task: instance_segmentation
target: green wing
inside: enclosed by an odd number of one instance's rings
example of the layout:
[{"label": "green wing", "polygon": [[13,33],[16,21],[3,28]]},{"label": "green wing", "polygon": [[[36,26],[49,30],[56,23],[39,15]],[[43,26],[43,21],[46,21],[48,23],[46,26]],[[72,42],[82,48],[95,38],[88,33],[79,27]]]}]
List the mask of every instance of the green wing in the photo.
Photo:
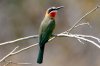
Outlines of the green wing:
[{"label": "green wing", "polygon": [[55,27],[55,20],[49,20],[49,21],[42,25],[41,29],[40,38],[39,36],[39,41],[40,47],[46,43],[49,39],[50,38]]}]

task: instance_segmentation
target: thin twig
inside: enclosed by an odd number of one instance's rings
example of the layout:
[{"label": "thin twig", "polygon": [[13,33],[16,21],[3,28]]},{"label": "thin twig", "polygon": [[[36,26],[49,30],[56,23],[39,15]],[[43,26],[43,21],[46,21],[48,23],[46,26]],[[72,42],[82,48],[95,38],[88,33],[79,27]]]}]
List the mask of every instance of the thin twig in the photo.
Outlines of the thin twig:
[{"label": "thin twig", "polygon": [[80,43],[85,44],[81,39],[77,39]]},{"label": "thin twig", "polygon": [[8,54],[1,59],[0,62],[4,61],[5,59],[12,55],[13,51],[14,53],[15,51],[19,46],[16,47]]},{"label": "thin twig", "polygon": [[2,66],[6,66],[10,64],[22,65],[28,65],[33,63],[18,63],[10,61],[4,61],[7,63]]},{"label": "thin twig", "polygon": [[76,28],[80,26],[86,25],[90,26],[90,24],[88,23],[82,23],[77,25],[73,28]]},{"label": "thin twig", "polygon": [[33,63],[12,63],[14,64],[23,65],[28,65]]},{"label": "thin twig", "polygon": [[92,38],[96,40],[100,43],[100,39],[96,37],[90,36],[92,35],[87,35],[75,34],[75,35],[87,38]]},{"label": "thin twig", "polygon": [[80,35],[76,34],[60,34],[59,36],[58,34],[58,38],[60,36],[71,37],[75,38],[89,42],[93,44],[97,47],[100,48],[100,45],[97,43],[89,39],[83,37],[87,37],[87,36],[91,38],[96,39],[100,44],[100,39],[96,37],[87,35],[82,35],[78,34]]},{"label": "thin twig", "polygon": [[34,38],[38,38],[38,35],[33,35],[31,36],[25,37],[14,40],[1,43],[0,44],[0,45],[4,45],[14,43],[20,41],[29,39]]},{"label": "thin twig", "polygon": [[88,12],[83,16],[76,22],[75,23],[71,28],[67,30],[68,35],[73,29],[74,29],[76,25],[80,23],[81,20],[85,18],[85,17],[99,8],[100,8],[100,6],[96,6],[96,7],[92,9],[92,10]]},{"label": "thin twig", "polygon": [[12,55],[14,55],[23,51],[35,46],[39,44],[37,43],[35,44],[34,44],[25,48],[22,49],[12,53]]}]

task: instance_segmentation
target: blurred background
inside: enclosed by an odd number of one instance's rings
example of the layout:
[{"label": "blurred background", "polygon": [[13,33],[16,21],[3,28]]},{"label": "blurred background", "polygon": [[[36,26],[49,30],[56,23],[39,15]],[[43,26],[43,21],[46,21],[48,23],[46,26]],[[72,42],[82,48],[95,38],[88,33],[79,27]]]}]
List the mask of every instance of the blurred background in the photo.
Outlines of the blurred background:
[{"label": "blurred background", "polygon": [[[45,13],[45,12],[49,7],[56,6],[64,6],[64,8],[58,12],[58,14],[56,18],[56,27],[54,33],[57,34],[62,32],[68,29],[78,20],[85,14],[92,9],[97,6],[100,2],[99,0],[0,0],[0,43],[16,39],[27,36],[34,35],[38,34],[39,27],[42,20],[43,20]],[[44,56],[44,60],[42,65],[41,63],[41,66],[96,66],[100,66],[100,49],[93,45],[93,44],[83,41],[85,44],[80,43],[77,39],[73,38],[63,37],[65,38],[57,38],[51,42],[47,43],[46,46]],[[100,38],[100,9],[97,9],[96,11],[86,17],[80,22],[89,22],[92,27],[90,28],[89,26],[85,25],[77,28],[72,31],[72,33],[79,34],[93,35],[94,36]],[[37,59],[38,51],[39,47],[37,46],[34,47],[20,53],[10,57],[5,60],[10,60],[16,63],[33,63],[30,65],[22,65],[10,64],[7,66],[40,66],[39,64],[36,63]],[[35,43],[38,42],[38,39],[28,39],[30,40],[26,40],[18,42],[11,44],[0,46],[0,59],[2,58],[15,48],[16,46],[20,46],[19,49],[26,47]],[[0,66],[4,66],[2,65],[6,63],[2,63],[4,62],[0,63]]]}]

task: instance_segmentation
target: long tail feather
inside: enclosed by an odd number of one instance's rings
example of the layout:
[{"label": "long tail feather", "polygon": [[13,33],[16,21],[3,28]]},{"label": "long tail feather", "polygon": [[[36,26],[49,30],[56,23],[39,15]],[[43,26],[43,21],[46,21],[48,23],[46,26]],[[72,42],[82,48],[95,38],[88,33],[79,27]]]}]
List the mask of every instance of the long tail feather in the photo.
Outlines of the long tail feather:
[{"label": "long tail feather", "polygon": [[43,62],[43,58],[44,50],[45,45],[44,44],[41,48],[40,46],[39,55],[38,53],[37,63],[41,64]]}]

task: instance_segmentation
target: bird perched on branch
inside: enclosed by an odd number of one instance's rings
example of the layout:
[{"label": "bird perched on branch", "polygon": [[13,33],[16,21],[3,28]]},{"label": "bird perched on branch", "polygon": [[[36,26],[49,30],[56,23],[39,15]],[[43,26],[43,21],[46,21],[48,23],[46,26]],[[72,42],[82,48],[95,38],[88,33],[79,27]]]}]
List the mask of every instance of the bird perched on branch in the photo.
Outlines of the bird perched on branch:
[{"label": "bird perched on branch", "polygon": [[52,7],[48,9],[47,8],[46,14],[40,26],[39,33],[39,52],[37,60],[37,63],[41,64],[43,61],[43,57],[45,45],[48,41],[52,35],[52,33],[55,27],[55,16],[56,16],[59,9],[63,8],[63,6],[59,6],[61,7]]}]

